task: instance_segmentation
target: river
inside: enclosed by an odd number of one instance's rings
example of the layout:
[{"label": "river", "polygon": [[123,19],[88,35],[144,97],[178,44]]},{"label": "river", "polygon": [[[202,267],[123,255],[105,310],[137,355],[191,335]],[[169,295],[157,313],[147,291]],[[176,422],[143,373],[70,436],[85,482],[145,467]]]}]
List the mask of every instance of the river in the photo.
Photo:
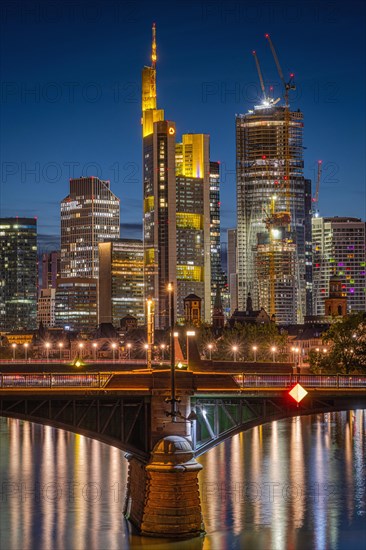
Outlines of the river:
[{"label": "river", "polygon": [[135,534],[121,514],[127,479],[127,462],[122,451],[91,439],[64,431],[19,420],[0,418],[0,550],[103,550],[149,548],[157,550],[308,549],[366,549],[366,409],[293,418],[267,424],[240,434],[213,449],[199,459],[204,468],[200,475],[200,488],[206,536],[188,541],[178,542],[142,538]]}]

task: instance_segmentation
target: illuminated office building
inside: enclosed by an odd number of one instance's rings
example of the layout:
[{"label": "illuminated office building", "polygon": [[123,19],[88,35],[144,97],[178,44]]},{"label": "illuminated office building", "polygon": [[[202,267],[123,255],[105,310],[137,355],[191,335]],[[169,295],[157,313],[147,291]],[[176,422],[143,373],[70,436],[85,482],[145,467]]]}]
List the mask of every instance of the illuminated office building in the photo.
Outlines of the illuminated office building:
[{"label": "illuminated office building", "polygon": [[[176,248],[177,314],[177,320],[184,323],[184,298],[191,294],[197,295],[202,301],[202,315],[205,322],[210,322],[211,318],[211,255],[212,245],[210,195],[211,184],[210,179],[209,144],[209,136],[204,134],[184,134],[181,143],[176,143]],[[215,238],[217,233],[213,231]]]},{"label": "illuminated office building", "polygon": [[33,218],[1,218],[0,223],[0,330],[7,331],[36,329],[37,304],[37,220]]},{"label": "illuminated office building", "polygon": [[[267,102],[244,114],[236,115],[237,212],[238,309],[244,311],[248,293],[251,293],[254,309],[264,308],[268,312],[275,313],[277,322],[284,324],[301,322],[306,312],[305,247],[305,186],[303,174],[303,114],[299,111],[288,111],[288,119],[285,107]],[[294,305],[288,311],[288,304],[291,300]]]},{"label": "illuminated office building", "polygon": [[347,307],[349,312],[366,311],[366,279],[365,274],[366,270],[365,239],[365,223],[358,218],[346,217],[313,217],[312,222],[313,256],[313,314],[317,316],[325,315],[325,300],[329,293],[329,281],[333,276],[342,277],[342,292],[347,296]]},{"label": "illuminated office building", "polygon": [[109,181],[103,181],[96,177],[83,177],[70,180],[70,193],[61,203],[61,277],[78,277],[89,278],[98,277],[98,243],[104,240],[111,240],[120,237],[120,209],[119,200],[111,191]]},{"label": "illuminated office building", "polygon": [[143,244],[141,240],[125,239],[120,239],[99,244],[99,258],[98,323],[111,323],[116,327],[120,325],[120,320],[127,315],[135,317],[139,324],[144,324],[144,288],[143,265]]},{"label": "illuminated office building", "polygon": [[39,326],[41,322],[44,328],[53,327],[55,326],[55,311],[56,289],[51,287],[49,288],[42,288],[39,295],[37,305],[37,325]]},{"label": "illuminated office building", "polygon": [[151,66],[144,66],[142,73],[142,123],[143,145],[143,231],[144,253],[144,283],[145,297],[154,299],[155,321],[155,328],[165,328],[169,326],[169,298],[167,292],[168,282],[176,283],[176,236],[175,232],[176,222],[175,139],[176,128],[173,122],[164,120],[164,111],[157,108],[156,79],[156,49],[155,28],[154,24],[153,32]]},{"label": "illuminated office building", "polygon": [[66,278],[58,278],[55,299],[55,325],[66,330],[78,331],[87,333],[95,330],[97,326],[97,290],[98,282],[96,278],[68,277]]},{"label": "illuminated office building", "polygon": [[227,250],[227,273],[229,289],[230,301],[230,314],[232,315],[237,308],[238,310],[237,287],[237,229],[228,229],[227,232],[228,245]]}]

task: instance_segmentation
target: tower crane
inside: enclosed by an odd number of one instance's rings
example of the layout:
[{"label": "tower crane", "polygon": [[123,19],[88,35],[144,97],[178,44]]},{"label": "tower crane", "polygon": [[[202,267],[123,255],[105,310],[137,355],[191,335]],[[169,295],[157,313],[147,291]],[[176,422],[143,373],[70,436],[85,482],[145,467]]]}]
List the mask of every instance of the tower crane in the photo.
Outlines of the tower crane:
[{"label": "tower crane", "polygon": [[322,160],[318,160],[317,178],[316,185],[316,189],[314,197],[313,196],[312,201],[314,204],[313,213],[317,212],[316,208],[319,200],[319,193],[320,185],[322,170]]},{"label": "tower crane", "polygon": [[281,81],[284,89],[285,109],[284,139],[285,161],[285,182],[286,210],[290,213],[291,207],[290,198],[291,194],[290,187],[290,162],[289,139],[290,113],[289,110],[289,92],[297,89],[294,82],[294,74],[290,73],[290,78],[288,82],[285,81],[282,69],[275,49],[269,34],[266,34],[265,37],[268,41],[278,72]]},{"label": "tower crane", "polygon": [[255,61],[258,75],[260,83],[261,91],[262,89],[263,99],[265,100],[267,99],[265,91],[265,87],[263,78],[259,62],[255,49],[252,53],[253,54]]}]

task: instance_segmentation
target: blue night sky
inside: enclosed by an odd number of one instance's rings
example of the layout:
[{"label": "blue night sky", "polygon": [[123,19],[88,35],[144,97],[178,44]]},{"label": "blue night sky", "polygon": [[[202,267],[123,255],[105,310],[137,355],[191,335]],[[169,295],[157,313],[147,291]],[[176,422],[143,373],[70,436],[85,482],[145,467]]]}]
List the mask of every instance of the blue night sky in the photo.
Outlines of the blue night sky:
[{"label": "blue night sky", "polygon": [[165,109],[166,118],[176,122],[178,135],[188,132],[208,133],[211,137],[211,159],[221,161],[222,173],[221,201],[223,230],[235,226],[235,114],[245,112],[255,104],[259,88],[252,50],[256,48],[267,85],[274,84],[278,97],[280,88],[275,66],[264,33],[270,32],[286,77],[293,70],[298,88],[291,100],[291,107],[304,112],[305,177],[315,178],[317,159],[324,160],[319,206],[321,215],[347,215],[365,218],[365,10],[363,2],[242,2],[238,0],[195,2],[83,2],[6,2],[1,11],[1,216],[38,216],[41,251],[57,246],[59,230],[59,202],[68,192],[68,181],[71,176],[94,175],[111,180],[112,189],[121,199],[122,237],[141,237],[142,200],[140,102],[140,78],[142,65],[150,63],[151,23],[156,21],[158,45],[158,106]]}]

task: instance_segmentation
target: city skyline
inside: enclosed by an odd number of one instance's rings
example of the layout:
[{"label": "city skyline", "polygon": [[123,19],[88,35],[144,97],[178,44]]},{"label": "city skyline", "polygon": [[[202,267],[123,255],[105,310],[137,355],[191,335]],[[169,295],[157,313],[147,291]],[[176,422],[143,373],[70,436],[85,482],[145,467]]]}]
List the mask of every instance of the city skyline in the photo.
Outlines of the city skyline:
[{"label": "city skyline", "polygon": [[[363,147],[363,81],[357,69],[362,65],[362,19],[354,16],[359,2],[350,2],[354,9],[344,14],[336,3],[316,12],[307,7],[298,8],[309,24],[308,36],[294,25],[288,24],[295,12],[278,8],[271,19],[265,9],[253,23],[254,14],[240,12],[235,20],[236,4],[232,4],[233,12],[224,12],[222,5],[187,6],[186,25],[184,29],[177,24],[174,8],[157,5],[155,11],[146,4],[142,19],[141,4],[130,13],[123,33],[116,33],[122,17],[112,21],[111,11],[103,14],[111,31],[102,42],[85,44],[71,32],[75,28],[92,31],[103,16],[61,13],[56,28],[47,10],[40,16],[8,14],[5,38],[11,33],[12,25],[21,23],[25,36],[33,32],[28,53],[21,52],[11,37],[6,41],[9,55],[3,66],[2,105],[2,176],[0,202],[1,216],[38,216],[40,251],[58,246],[60,221],[58,210],[59,201],[65,196],[70,176],[80,177],[80,170],[87,168],[87,173],[108,180],[121,200],[122,237],[141,237],[142,227],[140,108],[140,66],[149,62],[149,41],[151,21],[157,22],[159,67],[158,78],[159,95],[168,119],[177,121],[177,136],[191,132],[205,132],[211,137],[211,157],[221,161],[222,233],[234,225],[235,209],[235,114],[247,112],[253,105],[247,92],[254,89],[259,95],[259,84],[251,51],[257,50],[267,83],[279,84],[272,58],[264,37],[264,32],[271,32],[285,73],[289,67],[295,74],[299,97],[292,100],[291,106],[304,112],[305,177],[315,178],[316,160],[323,159],[323,173],[319,205],[321,215],[365,217]],[[57,36],[67,26],[70,30],[70,46],[57,47]],[[244,39],[233,31],[248,22]],[[338,37],[348,17],[354,26]],[[350,54],[356,48],[361,58],[356,61]],[[45,31],[34,37],[35,26]],[[26,95],[25,90],[33,86],[36,92]],[[45,51],[45,42],[49,38],[50,52]],[[346,132],[352,129],[352,139],[348,140]],[[356,79],[360,82],[357,86],[349,85]],[[207,47],[197,47],[201,40]],[[287,2],[277,6],[290,7]],[[221,16],[214,12],[221,8]],[[100,92],[100,99],[92,100]]]}]

